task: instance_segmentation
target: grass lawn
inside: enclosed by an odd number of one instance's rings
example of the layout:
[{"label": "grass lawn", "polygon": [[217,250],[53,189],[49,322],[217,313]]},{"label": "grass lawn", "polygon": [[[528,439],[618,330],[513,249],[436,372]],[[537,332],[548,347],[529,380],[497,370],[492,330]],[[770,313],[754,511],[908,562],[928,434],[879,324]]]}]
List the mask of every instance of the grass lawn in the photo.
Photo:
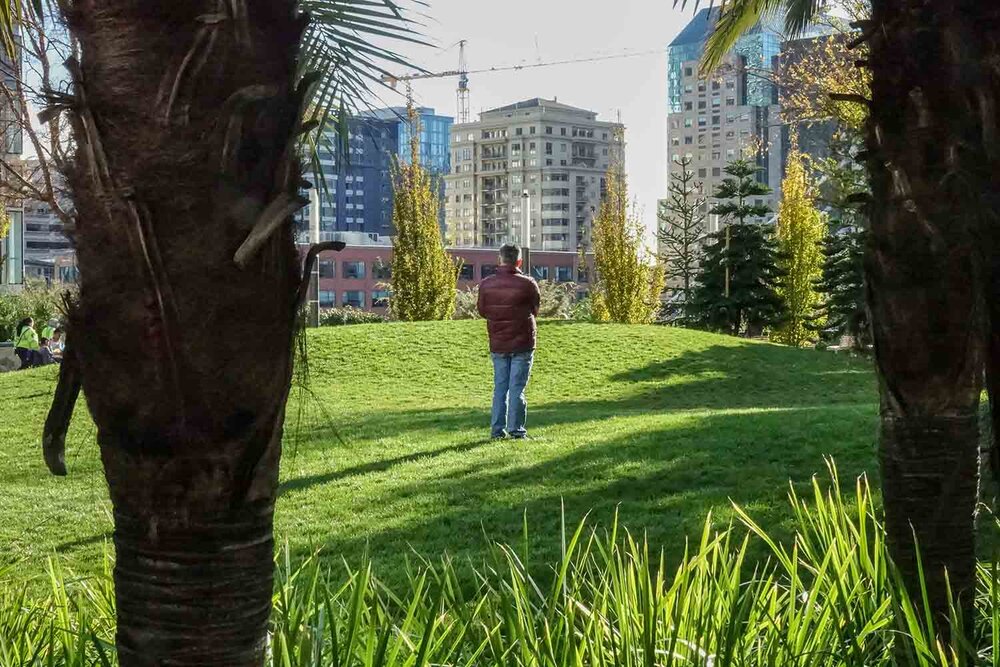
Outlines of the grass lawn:
[{"label": "grass lawn", "polygon": [[[824,456],[834,456],[846,486],[862,471],[874,476],[877,403],[874,379],[867,362],[827,353],[804,351],[678,329],[543,322],[529,396],[529,442],[488,442],[491,377],[484,326],[480,321],[356,326],[321,330],[309,335],[308,381],[294,391],[287,422],[276,532],[301,554],[322,546],[325,555],[357,562],[367,549],[385,580],[398,580],[411,553],[478,559],[485,537],[522,545],[522,513],[527,512],[531,564],[552,561],[558,553],[561,502],[568,521],[575,523],[589,510],[594,521],[606,525],[618,507],[622,523],[676,557],[683,553],[685,536],[697,534],[709,510],[720,525],[731,520],[730,499],[748,508],[764,526],[781,531],[787,520],[787,480],[806,486],[813,474],[825,475]],[[91,571],[111,534],[110,508],[95,440],[95,429],[81,402],[68,441],[69,478],[50,478],[42,462],[39,440],[56,373],[52,369],[0,375],[3,416],[0,432],[0,564],[21,562],[24,574],[40,573],[46,556],[58,551],[78,571]]]}]

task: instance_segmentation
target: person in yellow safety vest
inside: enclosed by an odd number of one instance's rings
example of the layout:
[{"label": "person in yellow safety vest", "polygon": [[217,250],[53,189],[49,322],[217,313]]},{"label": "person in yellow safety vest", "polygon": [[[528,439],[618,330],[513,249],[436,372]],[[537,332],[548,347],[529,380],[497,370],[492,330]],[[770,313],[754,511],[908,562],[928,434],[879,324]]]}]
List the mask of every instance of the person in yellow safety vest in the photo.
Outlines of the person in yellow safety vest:
[{"label": "person in yellow safety vest", "polygon": [[44,326],[38,336],[43,339],[47,339],[51,340],[54,336],[55,330],[55,326],[53,321],[51,321]]},{"label": "person in yellow safety vest", "polygon": [[17,326],[17,335],[15,338],[15,352],[21,361],[21,369],[29,368],[35,365],[39,349],[39,338],[33,327],[34,322],[32,318],[26,318]]}]

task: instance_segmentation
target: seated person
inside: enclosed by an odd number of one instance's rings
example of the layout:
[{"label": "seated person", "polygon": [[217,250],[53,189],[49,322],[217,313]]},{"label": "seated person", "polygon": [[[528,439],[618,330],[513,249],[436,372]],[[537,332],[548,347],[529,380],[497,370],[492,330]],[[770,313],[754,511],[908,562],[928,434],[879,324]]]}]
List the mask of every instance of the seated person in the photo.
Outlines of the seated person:
[{"label": "seated person", "polygon": [[45,338],[40,338],[39,348],[34,355],[34,366],[41,366],[59,363],[59,361],[54,355],[51,348],[49,339]]}]

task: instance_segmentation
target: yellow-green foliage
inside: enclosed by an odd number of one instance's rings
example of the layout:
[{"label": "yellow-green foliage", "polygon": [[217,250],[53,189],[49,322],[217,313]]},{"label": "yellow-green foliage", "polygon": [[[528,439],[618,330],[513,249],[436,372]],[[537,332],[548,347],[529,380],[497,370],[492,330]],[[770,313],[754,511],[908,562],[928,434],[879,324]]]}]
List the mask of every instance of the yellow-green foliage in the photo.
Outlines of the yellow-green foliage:
[{"label": "yellow-green foliage", "polygon": [[620,162],[616,161],[607,172],[607,195],[593,223],[593,238],[596,270],[599,278],[593,296],[593,315],[596,320],[635,324],[651,322],[660,308],[660,298],[665,282],[663,268],[658,264],[649,264],[644,257],[642,222],[634,209],[630,210],[627,183]]},{"label": "yellow-green foliage", "polygon": [[815,282],[822,277],[823,256],[820,245],[826,231],[823,216],[815,207],[812,186],[801,154],[796,148],[789,156],[782,188],[782,199],[779,210],[778,231],[781,268],[786,273],[777,292],[787,304],[788,318],[785,324],[771,334],[772,340],[795,346],[802,346],[808,342],[810,334],[807,324],[822,299]]},{"label": "yellow-green foliage", "polygon": [[[458,272],[459,268],[446,252],[439,227],[439,200],[429,174],[419,163],[419,152],[413,147],[410,163],[397,163],[394,168],[394,202],[393,221],[396,233],[393,248],[390,308],[394,318],[405,321],[449,320],[454,312]],[[419,131],[414,131],[414,137],[419,137]]]}]

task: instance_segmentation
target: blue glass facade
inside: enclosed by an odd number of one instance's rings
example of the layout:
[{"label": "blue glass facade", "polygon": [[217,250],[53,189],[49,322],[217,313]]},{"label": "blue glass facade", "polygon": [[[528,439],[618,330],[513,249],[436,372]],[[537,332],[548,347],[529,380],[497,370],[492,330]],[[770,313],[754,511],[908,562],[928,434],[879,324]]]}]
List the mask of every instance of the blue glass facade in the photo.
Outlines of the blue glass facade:
[{"label": "blue glass facade", "polygon": [[[779,30],[762,22],[743,35],[736,44],[734,51],[744,62],[747,75],[745,90],[746,98],[741,104],[755,106],[766,106],[776,101],[776,91],[769,75],[756,75],[755,72],[770,72],[777,65],[776,60],[781,51],[781,40]],[[684,91],[682,87],[683,63],[700,60],[718,15],[718,8],[705,8],[697,13],[671,43],[667,49],[668,61],[668,113],[682,112],[682,98]]]},{"label": "blue glass facade", "polygon": [[[314,172],[308,162],[306,178],[320,190],[320,232],[360,232],[385,236],[392,235],[392,166],[394,160],[410,161],[409,139],[410,131],[404,107],[380,110],[350,118],[348,122],[349,136],[345,144],[332,129],[325,133],[324,140],[318,150],[322,176]],[[435,114],[433,109],[421,108],[419,112],[421,131],[420,151],[421,161],[437,179],[442,199],[441,225],[444,224],[443,210],[444,176],[450,169],[449,135],[453,119]],[[296,217],[299,233],[308,231],[308,208]]]}]

